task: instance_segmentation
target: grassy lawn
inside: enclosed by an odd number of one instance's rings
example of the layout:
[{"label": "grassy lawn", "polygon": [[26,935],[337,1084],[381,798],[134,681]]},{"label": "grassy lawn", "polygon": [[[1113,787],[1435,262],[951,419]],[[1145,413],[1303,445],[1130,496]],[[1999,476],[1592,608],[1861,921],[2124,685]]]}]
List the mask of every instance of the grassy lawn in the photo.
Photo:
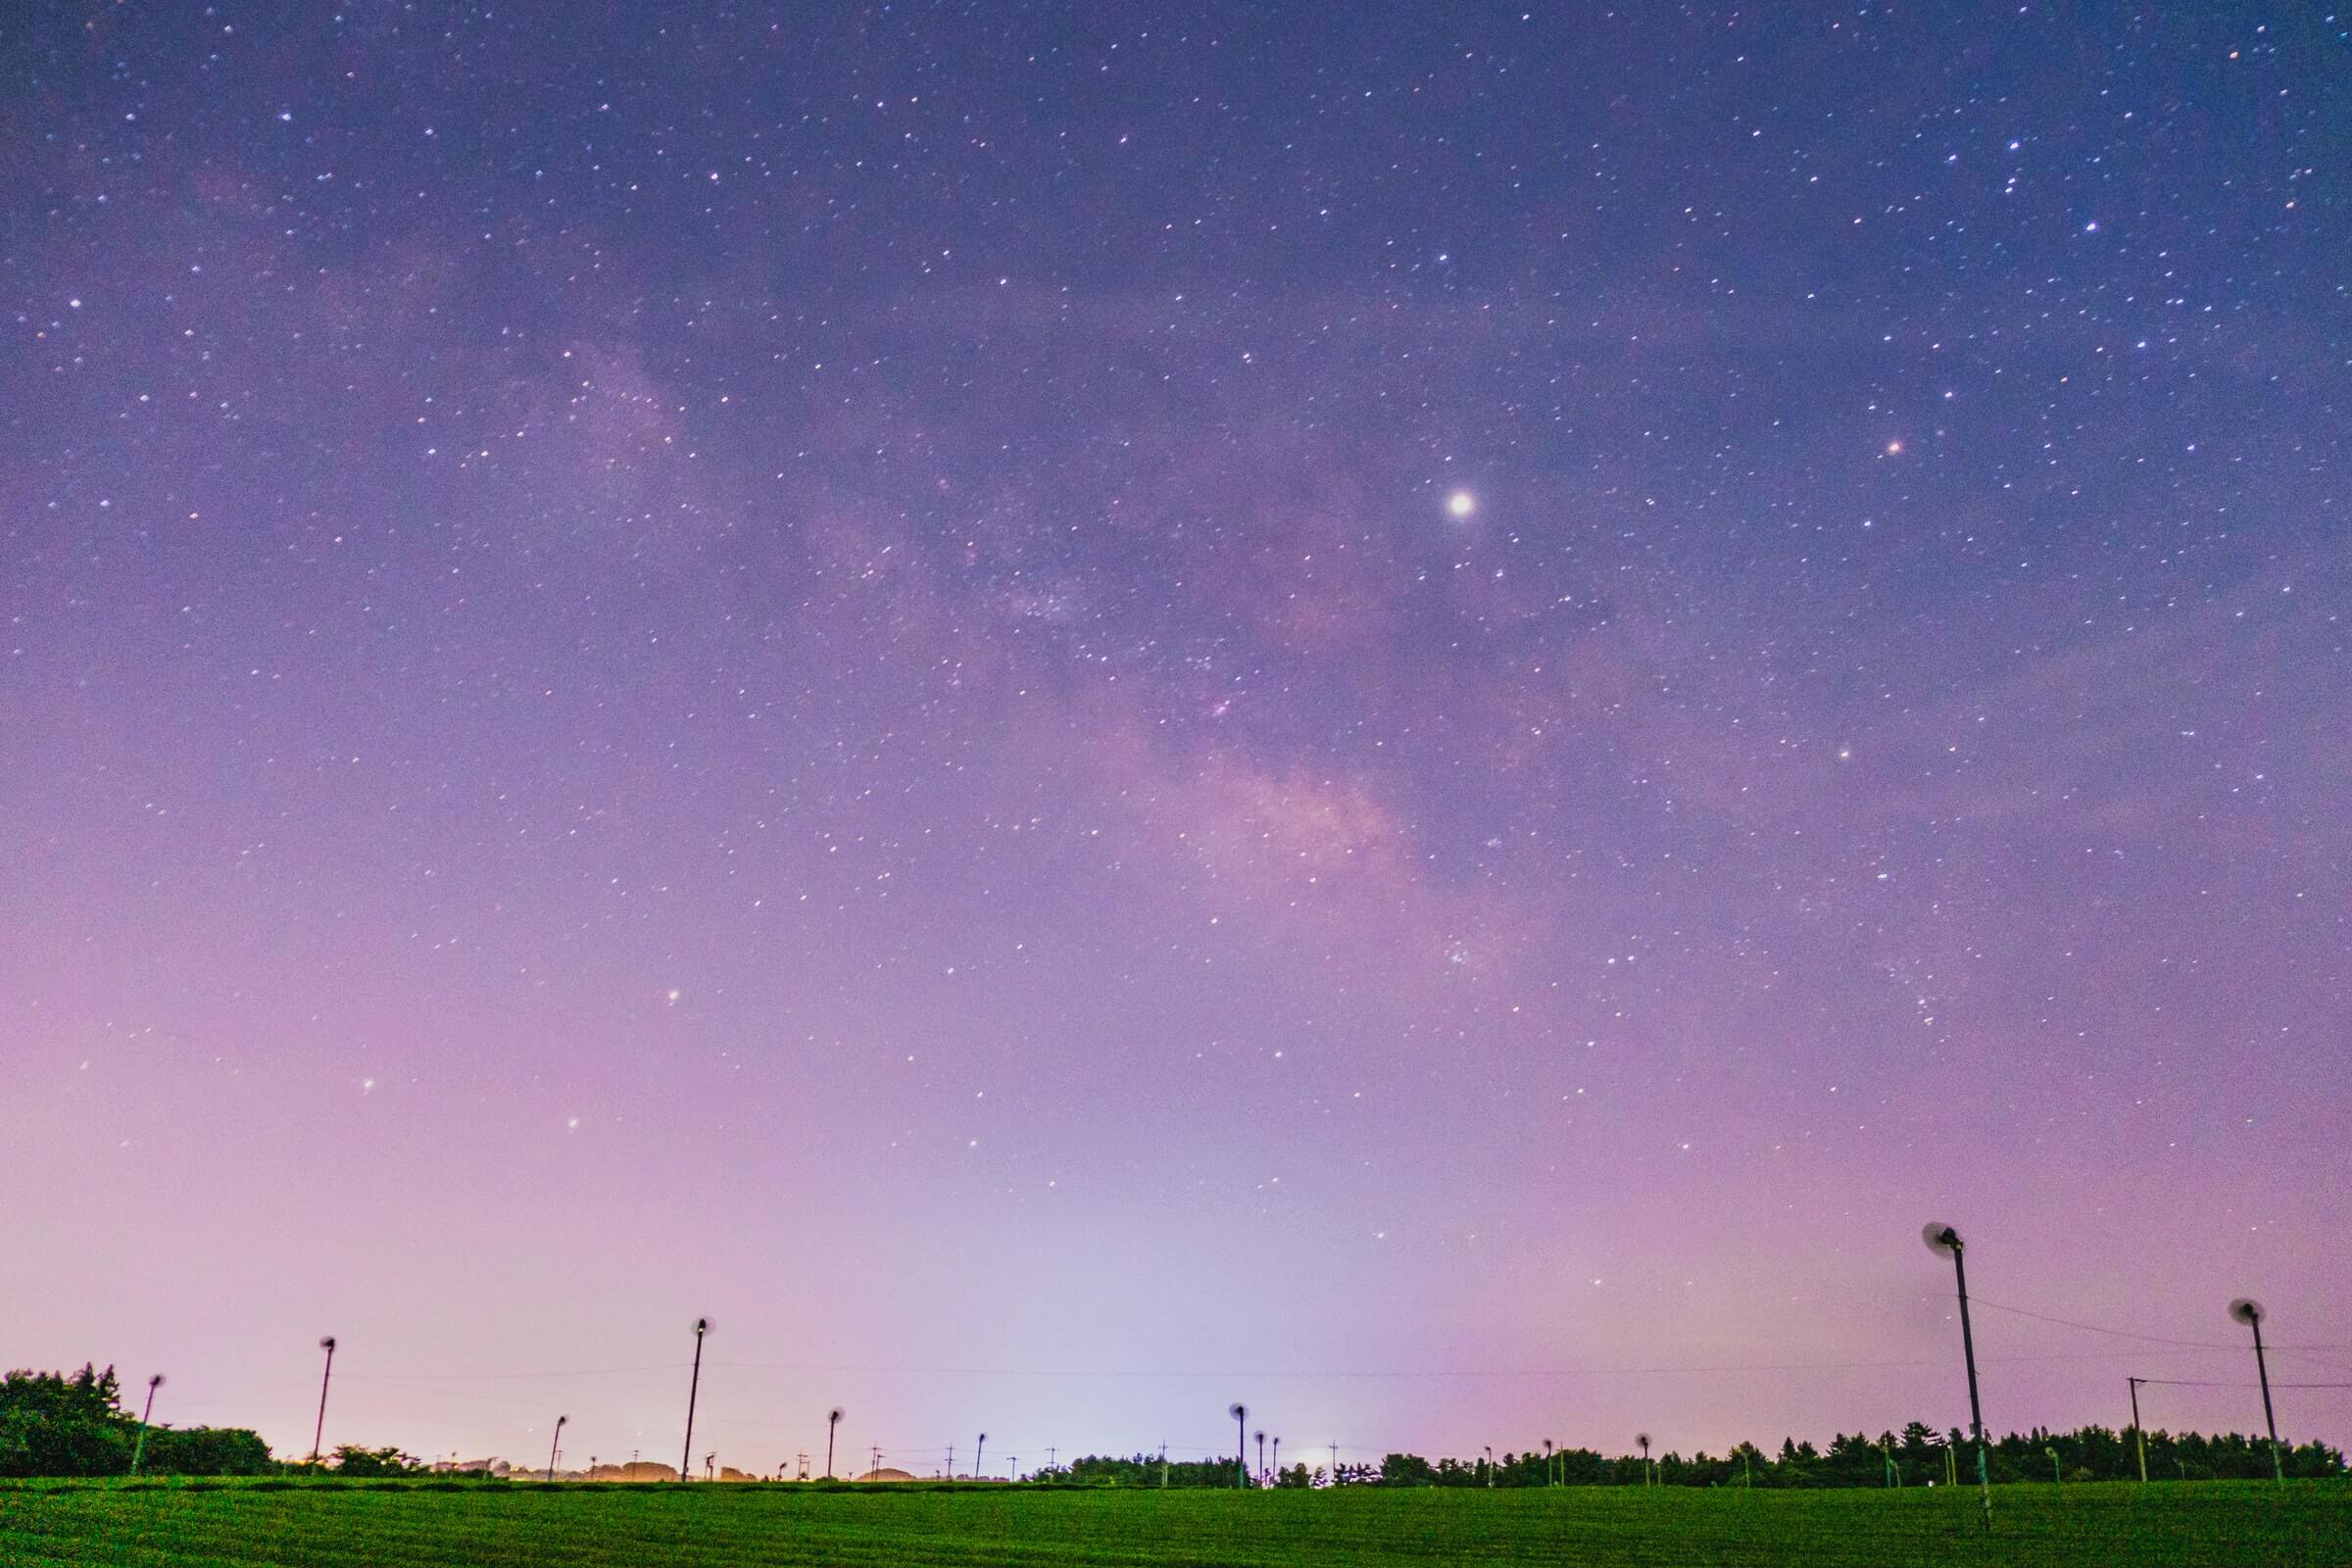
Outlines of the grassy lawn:
[{"label": "grassy lawn", "polygon": [[1966,1489],[1800,1493],[1614,1489],[1219,1493],[884,1488],[857,1491],[747,1486],[282,1486],[88,1483],[0,1484],[0,1562],[12,1568],[245,1565],[479,1565],[1078,1564],[1286,1565],[1487,1562],[1627,1565],[2149,1564],[2343,1565],[2352,1561],[2352,1486],[2322,1482],[2011,1487],[1995,1492],[1995,1531],[1985,1538]]}]

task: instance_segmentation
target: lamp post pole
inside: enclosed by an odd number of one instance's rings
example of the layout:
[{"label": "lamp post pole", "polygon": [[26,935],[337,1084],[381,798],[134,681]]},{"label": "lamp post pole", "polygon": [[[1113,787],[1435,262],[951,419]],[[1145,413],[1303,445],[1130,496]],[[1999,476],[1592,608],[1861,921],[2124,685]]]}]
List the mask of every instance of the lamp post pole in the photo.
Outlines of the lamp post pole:
[{"label": "lamp post pole", "polygon": [[1981,1500],[1984,1525],[1990,1527],[1988,1454],[1982,1415],[1965,1276],[1964,1242],[1955,1228],[1933,1221],[1923,1229],[1923,1239],[1933,1250],[1950,1255],[1954,1264],[1966,1366],[1970,1395],[1973,1432],[1976,1439]]},{"label": "lamp post pole", "polygon": [[135,1478],[140,1472],[143,1458],[143,1451],[149,1429],[157,1390],[165,1380],[161,1373],[151,1375],[129,1474]]},{"label": "lamp post pole", "polygon": [[310,1459],[313,1464],[319,1460],[322,1441],[323,1417],[326,1405],[328,1387],[331,1381],[331,1365],[337,1343],[336,1338],[330,1335],[322,1338],[318,1343],[325,1355],[320,1397],[313,1448]]},{"label": "lamp post pole", "polygon": [[708,1318],[698,1318],[694,1324],[695,1348],[689,1403],[679,1476],[681,1483],[691,1481],[691,1459],[692,1434],[696,1405],[699,1395],[699,1374],[704,1339],[710,1327]]},{"label": "lamp post pole", "polygon": [[547,1472],[547,1481],[552,1484],[555,1472],[562,1432],[568,1419],[567,1414],[559,1416],[551,1443],[551,1450],[550,1461]]},{"label": "lamp post pole", "polygon": [[2232,1318],[2249,1326],[2252,1334],[2265,1411],[2266,1425],[2274,1466],[2275,1480],[2282,1484],[2283,1473],[2277,1433],[2271,1394],[2267,1376],[2267,1365],[2261,1332],[2261,1322],[2267,1314],[2259,1302],[2245,1298],[2231,1302],[2229,1311]]},{"label": "lamp post pole", "polygon": [[1973,1351],[1973,1337],[1965,1281],[1964,1248],[1954,1232],[1952,1248],[1964,1344],[1964,1353],[1970,1392],[1973,1430],[1977,1442],[1981,1498],[1984,1517],[1989,1528],[1989,1484],[1986,1440],[1982,1417],[1978,1379]]}]

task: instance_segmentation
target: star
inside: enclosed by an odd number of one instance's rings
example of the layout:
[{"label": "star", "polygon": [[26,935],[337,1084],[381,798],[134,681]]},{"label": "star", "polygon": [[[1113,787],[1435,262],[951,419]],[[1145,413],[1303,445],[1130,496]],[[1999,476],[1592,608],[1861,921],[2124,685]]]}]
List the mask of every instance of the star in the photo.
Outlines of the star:
[{"label": "star", "polygon": [[1475,497],[1468,490],[1455,490],[1448,495],[1446,504],[1447,514],[1456,518],[1466,518],[1474,513],[1477,505]]}]

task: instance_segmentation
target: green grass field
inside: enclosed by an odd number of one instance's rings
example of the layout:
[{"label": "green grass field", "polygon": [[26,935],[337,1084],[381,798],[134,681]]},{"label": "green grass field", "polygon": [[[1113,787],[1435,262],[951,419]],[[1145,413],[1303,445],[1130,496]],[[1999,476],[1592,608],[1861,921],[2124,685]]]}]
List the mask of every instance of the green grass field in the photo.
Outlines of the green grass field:
[{"label": "green grass field", "polygon": [[774,1487],[293,1486],[90,1483],[0,1484],[0,1563],[10,1568],[242,1565],[689,1565],[694,1568],[790,1564],[1346,1564],[1487,1562],[1619,1565],[2157,1564],[2345,1565],[2352,1562],[2352,1488],[2340,1483],[2010,1486],[1995,1493],[1995,1532],[1983,1535],[1969,1491],[1759,1493],[1613,1489],[1220,1493],[885,1488],[845,1492]]}]

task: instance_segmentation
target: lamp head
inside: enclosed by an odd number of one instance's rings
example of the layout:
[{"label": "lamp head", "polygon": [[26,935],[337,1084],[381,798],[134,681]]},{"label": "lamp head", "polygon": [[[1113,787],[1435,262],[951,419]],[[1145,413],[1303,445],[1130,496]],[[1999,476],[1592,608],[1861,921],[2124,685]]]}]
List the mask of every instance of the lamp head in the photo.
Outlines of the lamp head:
[{"label": "lamp head", "polygon": [[337,1341],[335,1336],[329,1335],[320,1338],[318,1342],[319,1348],[330,1352],[336,1348]]},{"label": "lamp head", "polygon": [[1238,1421],[1246,1418],[1246,1406],[1238,1401],[1229,1406],[1228,1416]]},{"label": "lamp head", "polygon": [[2260,1302],[2251,1298],[2241,1298],[2230,1301],[2228,1309],[2230,1317],[2242,1324],[2251,1326],[2265,1319],[2267,1313]]},{"label": "lamp head", "polygon": [[1931,1251],[1942,1256],[1952,1256],[1963,1249],[1964,1243],[1954,1227],[1939,1221],[1931,1221],[1922,1228],[1922,1240]]}]

